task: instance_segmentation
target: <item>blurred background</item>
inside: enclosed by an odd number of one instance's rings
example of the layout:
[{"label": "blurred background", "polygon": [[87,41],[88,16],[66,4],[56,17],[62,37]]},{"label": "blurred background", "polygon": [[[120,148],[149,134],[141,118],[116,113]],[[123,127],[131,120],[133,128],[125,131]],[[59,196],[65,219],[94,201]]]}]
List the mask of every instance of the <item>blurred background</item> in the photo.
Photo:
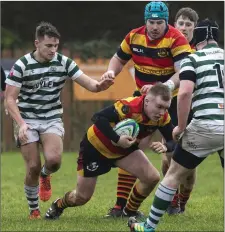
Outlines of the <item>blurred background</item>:
[{"label": "blurred background", "polygon": [[[107,66],[110,59],[117,49],[124,37],[132,29],[144,25],[144,8],[148,1],[107,1],[103,2],[97,1],[48,1],[16,2],[1,2],[1,63],[7,74],[16,60],[25,54],[34,50],[34,39],[35,29],[39,22],[43,21],[47,21],[56,26],[61,35],[59,52],[75,60],[81,69],[90,76],[97,79],[107,70]],[[61,97],[64,110],[64,122],[65,126],[64,151],[77,151],[79,147],[79,143],[86,130],[91,123],[90,119],[94,112],[112,103],[116,99],[131,96],[135,87],[132,75],[132,63],[129,62],[116,80],[115,85],[105,92],[97,94],[91,93],[87,91],[68,80],[65,86]],[[170,14],[169,19],[169,23],[173,25],[176,12],[183,7],[190,7],[197,11],[200,19],[209,18],[216,20],[220,27],[220,46],[224,48],[224,1],[184,1],[180,2],[176,1],[167,1]],[[1,106],[1,151],[12,151],[16,150],[13,135],[12,119],[4,113],[4,108]]]}]

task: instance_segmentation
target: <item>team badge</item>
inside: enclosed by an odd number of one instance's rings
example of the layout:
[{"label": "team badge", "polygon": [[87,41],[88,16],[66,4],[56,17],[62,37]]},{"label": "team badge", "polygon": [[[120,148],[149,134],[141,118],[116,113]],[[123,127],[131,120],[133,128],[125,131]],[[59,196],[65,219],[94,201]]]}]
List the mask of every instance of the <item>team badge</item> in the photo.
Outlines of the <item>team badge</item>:
[{"label": "team badge", "polygon": [[130,112],[130,107],[127,105],[123,105],[122,110],[121,108],[122,113],[127,114]]},{"label": "team badge", "polygon": [[168,51],[166,49],[162,48],[160,50],[159,48],[158,55],[160,57],[168,57]]}]

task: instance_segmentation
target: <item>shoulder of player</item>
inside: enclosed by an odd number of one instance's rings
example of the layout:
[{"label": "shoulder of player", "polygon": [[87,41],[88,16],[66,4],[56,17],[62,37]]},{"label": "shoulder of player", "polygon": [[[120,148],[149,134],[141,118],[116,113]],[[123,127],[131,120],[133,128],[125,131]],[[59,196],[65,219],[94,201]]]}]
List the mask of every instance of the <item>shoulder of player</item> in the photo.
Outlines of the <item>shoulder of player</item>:
[{"label": "shoulder of player", "polygon": [[130,31],[130,35],[141,34],[145,34],[146,25],[145,27],[145,25],[137,28],[135,28]]},{"label": "shoulder of player", "polygon": [[27,65],[32,62],[30,61],[34,58],[32,58],[32,53],[28,53],[26,54],[18,59],[17,59],[12,68],[13,69],[14,69],[21,72],[22,70],[22,73],[25,69],[26,70]]},{"label": "shoulder of player", "polygon": [[199,58],[202,59],[199,57],[206,56],[205,52],[203,51],[205,50],[198,50],[200,51],[196,51],[193,53],[188,55],[188,57],[191,61],[195,60],[196,62]]},{"label": "shoulder of player", "polygon": [[64,55],[60,53],[56,53],[56,59],[60,64],[66,68],[73,62],[76,63],[75,60],[71,59],[71,58]]},{"label": "shoulder of player", "polygon": [[118,102],[123,104],[123,110],[122,108],[124,114],[133,113],[141,113],[142,111],[143,100],[143,96],[139,97],[130,97],[118,100],[120,101]]}]

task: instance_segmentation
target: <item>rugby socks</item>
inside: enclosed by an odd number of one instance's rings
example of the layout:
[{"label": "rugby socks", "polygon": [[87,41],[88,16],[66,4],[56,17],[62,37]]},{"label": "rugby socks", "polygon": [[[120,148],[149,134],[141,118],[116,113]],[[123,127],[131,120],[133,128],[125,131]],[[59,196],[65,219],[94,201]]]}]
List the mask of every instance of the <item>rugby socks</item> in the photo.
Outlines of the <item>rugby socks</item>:
[{"label": "rugby socks", "polygon": [[151,207],[150,211],[149,216],[146,221],[146,222],[150,227],[155,229],[160,219],[163,215],[170,204],[177,190],[177,189],[170,188],[162,184],[162,182],[161,182],[158,187],[156,191],[152,206]]},{"label": "rugby socks", "polygon": [[138,212],[137,211],[141,204],[146,198],[148,196],[143,196],[137,188],[137,185],[134,186],[127,203],[125,208],[125,212],[132,215],[132,213]]},{"label": "rugby socks", "polygon": [[63,198],[60,198],[57,202],[57,204],[58,208],[65,209],[69,207],[71,207],[68,202],[68,198],[70,193],[72,192],[70,191],[66,193]]},{"label": "rugby socks", "polygon": [[52,172],[45,167],[45,166],[44,164],[41,170],[41,175],[42,177],[46,177],[50,175]]},{"label": "rugby socks", "polygon": [[173,201],[172,199],[171,206],[174,207],[179,208],[180,206],[179,192],[177,189],[175,196],[174,194],[174,196]]},{"label": "rugby socks", "polygon": [[180,185],[180,190],[179,197],[181,210],[185,211],[183,210],[185,210],[185,206],[187,202],[190,197],[190,195],[192,191],[192,189],[188,189],[183,186],[185,185]]},{"label": "rugby socks", "polygon": [[122,209],[126,206],[127,202],[128,199],[131,191],[135,183],[137,178],[133,176],[127,172],[119,168],[118,171],[118,176],[117,193],[117,197],[116,206],[115,204],[114,208]]},{"label": "rugby socks", "polygon": [[24,184],[24,189],[26,197],[28,202],[30,212],[31,211],[36,210],[38,209],[39,211],[38,197],[39,187],[39,186],[32,187],[25,185]]}]

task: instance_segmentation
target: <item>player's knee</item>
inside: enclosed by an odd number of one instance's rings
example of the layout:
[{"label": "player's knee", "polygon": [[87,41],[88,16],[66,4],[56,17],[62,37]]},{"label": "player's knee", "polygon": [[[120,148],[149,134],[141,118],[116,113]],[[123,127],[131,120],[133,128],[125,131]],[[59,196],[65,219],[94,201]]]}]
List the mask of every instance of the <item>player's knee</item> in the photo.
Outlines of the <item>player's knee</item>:
[{"label": "player's knee", "polygon": [[156,185],[160,180],[160,174],[158,171],[154,173],[151,177],[151,182]]},{"label": "player's knee", "polygon": [[51,167],[52,172],[57,172],[55,171],[59,170],[60,166],[61,166],[61,162],[52,162]]},{"label": "player's knee", "polygon": [[146,183],[153,185],[156,185],[160,180],[160,173],[155,169],[153,172],[149,173],[149,174],[146,179],[145,182]]},{"label": "player's knee", "polygon": [[60,168],[61,164],[61,157],[53,157],[47,160],[47,165],[50,171],[51,170],[53,172],[55,172]]}]

